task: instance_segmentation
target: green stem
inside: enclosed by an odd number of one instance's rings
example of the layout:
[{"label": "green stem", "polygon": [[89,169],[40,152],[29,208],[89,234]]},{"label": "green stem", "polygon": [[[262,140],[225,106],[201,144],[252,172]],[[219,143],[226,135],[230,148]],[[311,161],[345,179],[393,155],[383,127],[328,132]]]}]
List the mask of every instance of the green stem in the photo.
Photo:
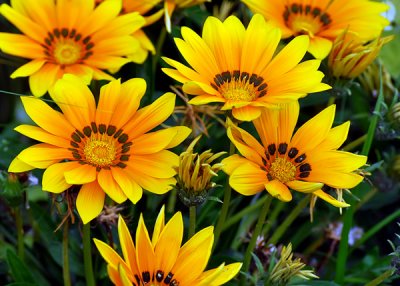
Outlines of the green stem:
[{"label": "green stem", "polygon": [[[229,182],[229,177],[228,175],[226,182],[222,207],[221,212],[216,225],[214,233],[214,243],[213,248],[215,248],[217,244],[225,222],[228,212],[230,203],[231,195],[231,188]],[[231,141],[230,144],[229,155],[233,155],[235,150],[235,146]]]},{"label": "green stem", "polygon": [[[335,283],[342,285],[344,281],[345,271],[349,253],[348,248],[348,236],[353,222],[353,218],[355,211],[356,203],[355,199],[351,198],[348,202],[351,206],[347,209],[343,219],[343,227],[339,246],[338,257],[336,263],[336,270]],[[379,115],[383,101],[384,101],[382,80],[380,82],[380,90],[379,94],[370,123],[367,134],[361,153],[363,155],[368,156],[369,152],[371,148],[374,137],[375,132],[379,117]],[[382,71],[380,69],[380,79],[382,79]],[[355,191],[357,191],[359,187],[355,187]]]},{"label": "green stem", "polygon": [[83,225],[83,244],[84,264],[84,268],[86,281],[86,285],[89,286],[95,286],[95,282],[92,263],[91,247],[90,232],[90,223],[88,223]]},{"label": "green stem", "polygon": [[69,263],[69,251],[68,253],[69,247],[68,248],[69,240],[69,222],[67,219],[64,224],[63,237],[63,241],[62,245],[63,249],[63,274],[64,286],[71,286],[70,272]]},{"label": "green stem", "polygon": [[286,205],[284,202],[280,201],[277,202],[279,203],[276,203],[274,208],[271,213],[269,217],[269,220],[271,223],[266,224],[262,232],[262,234],[265,236],[263,237],[267,237],[268,233],[273,225],[273,222],[276,222],[278,216],[285,206]]},{"label": "green stem", "polygon": [[390,269],[388,270],[376,278],[365,285],[366,286],[372,286],[381,285],[382,282],[388,278],[393,275],[394,271],[394,269]]},{"label": "green stem", "polygon": [[364,135],[351,142],[342,148],[343,151],[350,151],[354,149],[363,143],[364,143],[367,137],[367,134],[364,134]]},{"label": "green stem", "polygon": [[276,230],[270,239],[269,238],[268,244],[276,244],[285,232],[287,229],[298,216],[307,204],[308,203],[310,198],[308,194],[307,196],[304,197],[290,213],[283,222]]},{"label": "green stem", "polygon": [[231,226],[236,223],[246,215],[259,208],[264,202],[267,198],[267,196],[265,196],[260,199],[258,199],[255,203],[250,205],[226,220],[222,228],[222,232],[223,231],[227,229]]},{"label": "green stem", "polygon": [[[258,220],[257,221],[256,226],[251,236],[251,239],[245,253],[243,265],[241,271],[247,273],[249,269],[251,260],[251,254],[253,251],[255,247],[257,239],[261,232],[265,222],[270,206],[273,197],[267,194],[267,198],[264,203],[261,209]],[[241,281],[240,280],[240,285],[247,285],[246,282],[246,276],[243,275]]]},{"label": "green stem", "polygon": [[22,260],[20,261],[24,261],[24,255],[25,251],[24,246],[24,232],[23,228],[22,211],[22,207],[17,207],[19,208],[15,208],[16,232],[17,230],[17,249],[18,257]]},{"label": "green stem", "polygon": [[169,196],[166,209],[167,213],[174,213],[175,206],[176,202],[177,193],[176,189],[172,189],[169,194]]},{"label": "green stem", "polygon": [[196,224],[196,206],[190,206],[189,209],[189,222],[188,239],[189,239],[195,234]]}]

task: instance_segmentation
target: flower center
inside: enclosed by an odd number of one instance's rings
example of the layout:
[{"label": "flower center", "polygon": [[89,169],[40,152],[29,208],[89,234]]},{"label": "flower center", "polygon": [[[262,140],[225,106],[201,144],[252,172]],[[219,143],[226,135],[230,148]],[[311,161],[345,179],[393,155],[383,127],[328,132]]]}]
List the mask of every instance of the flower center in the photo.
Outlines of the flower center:
[{"label": "flower center", "polygon": [[70,146],[73,147],[68,149],[72,152],[72,157],[77,160],[82,164],[88,164],[94,166],[99,172],[102,168],[106,169],[110,169],[110,167],[115,167],[126,168],[126,163],[130,157],[130,148],[133,143],[128,141],[129,137],[122,129],[117,130],[116,126],[101,124],[97,125],[96,123],[92,122],[90,126],[86,126],[81,130],[76,130],[71,136]]},{"label": "flower center", "polygon": [[211,83],[211,86],[218,91],[225,99],[235,101],[245,101],[247,102],[252,101],[267,94],[267,83],[265,83],[263,78],[255,74],[250,75],[249,73],[245,72],[240,72],[239,70],[222,72],[221,74],[217,74],[214,79],[214,83]]},{"label": "flower center", "polygon": [[283,183],[286,183],[297,179],[301,180],[306,178],[309,176],[312,169],[310,164],[305,161],[307,157],[305,153],[299,154],[299,150],[294,147],[288,148],[288,143],[281,143],[277,145],[273,144],[268,145],[265,155],[267,160],[264,162],[267,173],[267,177],[269,181],[276,179]]},{"label": "flower center", "polygon": [[269,170],[269,174],[274,178],[279,180],[280,182],[285,183],[294,180],[296,171],[296,167],[290,162],[283,158],[278,157],[272,163]]},{"label": "flower center", "polygon": [[52,32],[48,32],[48,36],[44,40],[43,46],[45,55],[47,56],[47,60],[53,63],[58,64],[63,68],[68,65],[80,63],[87,59],[93,54],[92,50],[94,46],[90,36],[84,38],[79,32],[78,34],[74,28],[70,30],[66,28],[59,29],[55,28]]},{"label": "flower center", "polygon": [[327,27],[332,21],[329,14],[325,12],[323,12],[320,8],[309,5],[305,5],[294,3],[290,6],[286,6],[283,15],[284,20],[287,26],[293,31],[295,35],[306,34],[312,37],[321,31],[327,28]]}]

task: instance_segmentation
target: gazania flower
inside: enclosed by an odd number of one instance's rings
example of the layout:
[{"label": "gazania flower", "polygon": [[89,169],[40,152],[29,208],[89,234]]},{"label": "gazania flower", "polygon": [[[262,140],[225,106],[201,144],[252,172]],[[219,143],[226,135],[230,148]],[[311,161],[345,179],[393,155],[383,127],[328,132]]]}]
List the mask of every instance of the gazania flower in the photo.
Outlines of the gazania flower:
[{"label": "gazania flower", "polygon": [[230,123],[227,132],[229,137],[243,157],[237,155],[233,155],[223,160],[224,169],[230,176],[229,182],[233,189],[244,195],[253,195],[265,189],[273,196],[283,201],[289,201],[293,198],[289,189],[300,192],[311,193],[338,207],[349,206],[345,203],[337,200],[321,190],[324,184],[333,188],[344,189],[353,188],[362,181],[363,177],[354,172],[366,163],[367,157],[337,150],[346,139],[350,123],[347,122],[331,129],[335,113],[335,105],[331,105],[306,123],[292,136],[299,113],[299,106],[297,102],[280,107],[282,109],[274,109],[263,112],[261,116],[253,122],[261,139],[262,145],[250,133]]},{"label": "gazania flower", "polygon": [[146,86],[144,79],[135,78],[121,84],[119,80],[114,80],[101,88],[99,102],[96,109],[94,97],[86,86],[75,76],[67,74],[56,83],[50,94],[63,113],[56,111],[39,99],[32,97],[22,97],[22,102],[27,113],[38,126],[20,125],[15,130],[31,138],[41,142],[24,150],[14,159],[9,168],[9,172],[22,172],[36,168],[45,169],[42,182],[43,190],[55,193],[61,193],[73,185],[81,185],[76,202],[77,209],[84,223],[88,222],[100,213],[104,205],[105,193],[118,204],[124,202],[127,198],[135,204],[142,197],[142,188],[154,193],[161,194],[170,190],[175,181],[173,177],[176,173],[173,167],[178,165],[178,156],[167,150],[177,145],[189,135],[190,129],[186,127],[174,127],[151,132],[147,132],[161,124],[174,110],[175,94],[167,93],[148,106],[138,110],[139,103],[145,92]]},{"label": "gazania flower", "polygon": [[320,60],[312,60],[299,63],[302,59],[308,48],[309,41],[307,36],[300,36],[294,39],[275,56],[276,50],[281,38],[280,31],[267,24],[261,15],[255,15],[246,30],[241,22],[234,16],[230,16],[223,22],[214,17],[208,17],[204,25],[202,38],[186,26],[181,29],[183,40],[175,38],[175,43],[183,56],[193,69],[187,67],[179,62],[167,58],[163,59],[175,69],[166,68],[162,69],[167,75],[184,84],[183,89],[187,94],[196,95],[189,103],[197,105],[213,102],[224,103],[222,110],[232,109],[233,115],[236,119],[249,121],[259,117],[263,108],[273,106],[280,103],[294,101],[310,93],[325,90],[330,87],[320,82],[324,75],[318,69]]},{"label": "gazania flower", "polygon": [[0,49],[5,53],[29,59],[30,61],[16,70],[10,77],[13,78],[29,76],[29,82],[32,95],[41,96],[45,94],[63,74],[70,73],[78,76],[88,84],[92,78],[110,80],[114,78],[101,70],[106,69],[115,71],[131,60],[125,57],[135,53],[140,47],[139,42],[132,34],[143,26],[146,21],[137,12],[119,16],[122,7],[120,1],[106,1],[95,8],[95,0],[55,0],[38,0],[36,1],[12,1],[12,7],[6,4],[0,5],[0,13],[19,29],[24,34],[0,33]]},{"label": "gazania flower", "polygon": [[309,51],[314,57],[322,59],[326,57],[331,49],[333,40],[346,29],[354,33],[363,40],[370,40],[378,37],[385,26],[389,24],[388,20],[381,16],[382,12],[388,10],[389,6],[383,3],[367,0],[301,0],[288,0],[284,1],[280,0],[241,0],[255,13],[260,13],[270,22],[275,26],[281,29],[284,38],[301,35],[307,35],[310,39]]},{"label": "gazania flower", "polygon": [[180,8],[182,9],[201,4],[205,2],[211,2],[211,0],[164,0],[164,6],[165,22],[166,28],[168,32],[171,32],[171,17],[176,8]]},{"label": "gazania flower", "polygon": [[349,79],[357,77],[373,62],[378,55],[383,45],[392,40],[394,36],[380,37],[366,43],[353,34],[346,31],[338,36],[333,43],[333,48],[328,58],[328,65],[333,76],[337,78],[349,78]]},{"label": "gazania flower", "polygon": [[[136,12],[143,16],[145,20],[144,27],[152,24],[163,16],[163,9],[151,15],[147,16],[144,16],[157,5],[162,1],[160,0],[132,1],[133,0],[122,0],[122,5],[121,14],[125,14],[129,13]],[[131,35],[139,41],[140,47],[135,53],[127,55],[127,57],[136,63],[143,63],[146,59],[149,52],[155,55],[155,49],[151,41],[147,36],[142,29],[138,29]],[[96,3],[100,3],[106,1],[115,1],[113,0],[96,0]]]},{"label": "gazania flower", "polygon": [[135,245],[124,221],[120,216],[118,223],[118,232],[123,258],[104,242],[93,239],[99,251],[108,264],[107,268],[110,279],[116,285],[126,285],[178,286],[214,286],[221,285],[232,279],[239,271],[242,263],[235,263],[227,265],[223,263],[217,268],[205,271],[211,252],[213,241],[213,227],[208,227],[198,232],[181,247],[183,232],[183,222],[181,212],[176,213],[165,225],[164,208],[162,208],[157,218],[151,240],[141,214],[136,232],[136,242]]}]

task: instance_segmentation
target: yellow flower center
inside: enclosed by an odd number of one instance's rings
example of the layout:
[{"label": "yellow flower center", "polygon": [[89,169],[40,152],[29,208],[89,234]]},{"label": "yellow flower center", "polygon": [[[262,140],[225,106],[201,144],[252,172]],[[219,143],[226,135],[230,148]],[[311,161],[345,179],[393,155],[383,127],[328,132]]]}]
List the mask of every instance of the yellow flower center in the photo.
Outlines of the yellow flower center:
[{"label": "yellow flower center", "polygon": [[93,53],[94,44],[91,40],[91,36],[84,37],[74,29],[61,28],[61,29],[56,28],[51,32],[49,32],[42,45],[46,56],[48,61],[53,63],[58,64],[63,68],[68,65],[80,63],[89,58]]},{"label": "yellow flower center", "polygon": [[72,148],[68,148],[72,153],[72,157],[77,160],[82,164],[88,164],[94,166],[99,172],[102,168],[107,169],[114,167],[126,168],[126,163],[130,157],[130,148],[132,145],[127,134],[121,129],[117,130],[116,126],[101,124],[97,125],[96,123],[92,122],[90,126],[86,126],[81,130],[76,130],[71,136],[70,144]]},{"label": "yellow flower center", "polygon": [[283,158],[278,157],[275,160],[271,165],[269,170],[269,174],[274,178],[278,180],[283,183],[294,180],[295,178],[296,171],[296,167],[290,162]]},{"label": "yellow flower center", "polygon": [[115,140],[107,136],[102,137],[104,138],[89,138],[84,147],[84,154],[87,162],[93,165],[101,167],[108,166],[112,164],[116,157],[117,149],[115,145]]},{"label": "yellow flower center", "polygon": [[63,42],[59,42],[55,44],[54,55],[54,57],[59,64],[64,65],[69,65],[78,62],[81,57],[81,46],[73,41],[69,40],[70,41]]},{"label": "yellow flower center", "polygon": [[286,6],[283,15],[284,20],[287,26],[293,31],[295,35],[306,34],[312,37],[321,31],[327,28],[332,21],[329,14],[325,12],[319,7],[313,7],[310,5],[305,5],[294,3],[289,6]]},{"label": "yellow flower center", "polygon": [[250,75],[249,73],[245,72],[240,72],[239,70],[222,72],[221,74],[217,74],[214,78],[214,83],[211,83],[211,86],[218,91],[225,99],[233,101],[245,101],[247,102],[252,101],[267,94],[267,85],[262,77],[255,74]]},{"label": "yellow flower center", "polygon": [[281,143],[277,145],[273,144],[268,145],[265,153],[266,159],[265,164],[265,168],[267,172],[267,177],[269,181],[276,179],[283,183],[295,180],[301,180],[307,178],[312,170],[311,165],[305,161],[307,157],[305,153],[299,154],[299,150],[294,147],[288,148],[288,143]]}]

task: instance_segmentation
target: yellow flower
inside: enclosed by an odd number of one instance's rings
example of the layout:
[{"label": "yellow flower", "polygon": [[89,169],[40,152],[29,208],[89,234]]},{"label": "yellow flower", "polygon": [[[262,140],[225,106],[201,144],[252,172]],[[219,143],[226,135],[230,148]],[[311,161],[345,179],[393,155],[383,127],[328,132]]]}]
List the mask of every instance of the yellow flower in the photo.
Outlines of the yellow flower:
[{"label": "yellow flower", "polygon": [[204,229],[197,233],[181,247],[183,232],[183,222],[181,212],[176,213],[165,225],[164,208],[163,206],[157,218],[151,240],[141,214],[136,232],[136,246],[124,221],[120,216],[118,223],[118,232],[123,258],[108,245],[100,240],[93,239],[100,253],[108,264],[107,268],[110,279],[116,285],[126,285],[179,286],[214,286],[221,285],[232,279],[239,272],[242,263],[234,263],[227,265],[223,263],[217,268],[205,271],[211,252],[214,238],[212,226]]},{"label": "yellow flower", "polygon": [[22,172],[36,168],[45,169],[42,182],[43,190],[55,193],[61,193],[73,185],[81,185],[76,203],[78,212],[85,224],[100,214],[104,204],[105,193],[118,204],[124,202],[127,198],[135,204],[142,197],[142,188],[154,193],[161,194],[170,190],[175,181],[173,177],[176,173],[173,167],[178,165],[178,156],[167,150],[179,144],[189,135],[190,129],[186,127],[175,127],[149,132],[169,117],[173,111],[176,95],[169,93],[163,95],[150,105],[138,110],[140,101],[146,90],[146,84],[143,79],[135,78],[121,84],[119,80],[114,80],[101,88],[99,102],[96,109],[95,100],[88,87],[73,75],[67,74],[55,84],[49,93],[63,113],[56,111],[39,99],[32,97],[22,97],[22,102],[27,113],[38,126],[20,125],[15,130],[31,138],[41,142],[24,150],[14,159],[9,168],[9,172]]},{"label": "yellow flower", "polygon": [[164,6],[165,22],[166,28],[169,33],[171,32],[171,18],[173,13],[176,9],[177,8],[182,8],[180,9],[186,8],[204,3],[205,2],[211,2],[211,0],[164,0]]},{"label": "yellow flower", "polygon": [[[122,0],[122,7],[121,14],[125,14],[129,13],[136,12],[143,16],[145,20],[144,26],[150,25],[162,17],[163,13],[163,10],[160,10],[152,15],[146,16],[145,15],[158,4],[162,1],[160,0],[132,1],[133,0]],[[136,63],[143,63],[146,59],[149,52],[155,55],[155,49],[151,41],[147,36],[142,29],[137,29],[139,30],[134,31],[132,35],[134,37],[139,41],[140,47],[135,53],[127,55],[129,59]],[[113,0],[96,0],[96,4],[106,1],[115,1]]]},{"label": "yellow flower", "polygon": [[373,62],[378,55],[383,45],[392,40],[394,36],[380,37],[375,39],[367,43],[358,38],[355,34],[351,33],[347,31],[347,30],[337,37],[333,43],[333,47],[328,58],[328,65],[333,76],[337,78],[349,78],[349,79],[357,77]]},{"label": "yellow flower", "polygon": [[227,132],[229,137],[243,157],[236,154],[221,161],[224,165],[223,170],[231,176],[229,180],[231,187],[243,195],[253,195],[266,189],[271,195],[283,201],[289,201],[293,198],[288,188],[299,192],[311,193],[338,207],[344,207],[349,205],[335,199],[321,190],[324,184],[334,188],[345,189],[354,187],[362,181],[363,177],[353,172],[366,163],[367,157],[337,150],[347,138],[350,122],[346,122],[336,127],[331,129],[335,113],[335,105],[329,106],[307,122],[292,136],[299,113],[299,106],[297,102],[290,104],[282,105],[280,109],[267,110],[253,123],[261,139],[262,145],[246,131],[230,123]]},{"label": "yellow flower", "polygon": [[187,67],[179,62],[167,58],[163,60],[176,69],[166,68],[162,69],[167,75],[184,84],[182,89],[189,94],[196,95],[189,103],[197,105],[218,102],[224,103],[222,110],[232,109],[233,115],[236,119],[249,121],[259,117],[262,109],[284,102],[294,101],[310,93],[325,90],[330,87],[322,83],[323,73],[317,70],[320,64],[320,60],[311,60],[300,63],[308,48],[309,41],[307,36],[300,36],[295,38],[276,55],[276,50],[281,38],[280,31],[265,22],[261,15],[255,15],[246,30],[241,22],[234,16],[230,16],[223,22],[214,17],[208,17],[204,25],[202,38],[186,26],[181,29],[183,40],[175,38],[175,43],[183,56],[193,69]]},{"label": "yellow flower", "polygon": [[24,34],[0,33],[0,49],[5,53],[29,59],[30,61],[16,70],[10,78],[29,77],[29,82],[32,94],[36,96],[43,96],[64,73],[76,74],[88,84],[93,79],[99,79],[111,80],[114,78],[101,70],[106,69],[115,71],[130,61],[126,56],[137,52],[140,47],[139,41],[131,35],[145,24],[144,18],[137,13],[131,13],[123,16],[119,16],[122,7],[121,0],[114,0],[106,1],[95,8],[95,0],[41,0],[29,1],[17,0],[12,2],[12,7],[6,4],[0,5],[0,13],[19,29]]},{"label": "yellow flower", "polygon": [[381,33],[383,28],[390,22],[381,15],[383,11],[389,10],[389,6],[385,4],[367,0],[301,0],[288,0],[284,1],[280,0],[241,0],[255,13],[260,13],[270,22],[275,26],[281,29],[284,38],[301,35],[307,35],[310,39],[310,45],[308,51],[315,57],[321,59],[325,58],[331,50],[334,39],[338,36],[346,29],[354,33],[363,40],[369,40],[378,37]]}]

